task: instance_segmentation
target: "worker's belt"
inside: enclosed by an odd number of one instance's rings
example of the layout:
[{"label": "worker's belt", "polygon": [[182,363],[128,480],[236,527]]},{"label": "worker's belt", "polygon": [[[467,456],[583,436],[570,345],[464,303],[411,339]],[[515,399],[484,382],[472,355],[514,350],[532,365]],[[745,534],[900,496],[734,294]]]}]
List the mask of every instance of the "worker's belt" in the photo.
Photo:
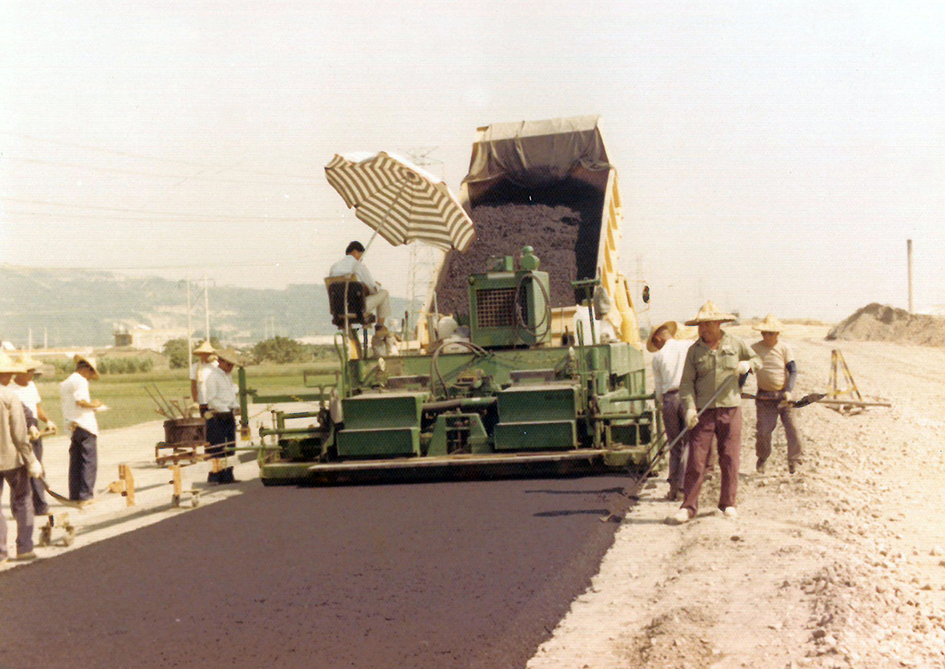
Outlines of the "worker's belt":
[{"label": "worker's belt", "polygon": [[783,391],[765,391],[759,389],[757,392],[755,397],[756,401],[780,401],[783,397]]},{"label": "worker's belt", "polygon": [[209,411],[212,415],[211,418],[219,418],[234,417],[234,413],[232,409],[228,411]]}]

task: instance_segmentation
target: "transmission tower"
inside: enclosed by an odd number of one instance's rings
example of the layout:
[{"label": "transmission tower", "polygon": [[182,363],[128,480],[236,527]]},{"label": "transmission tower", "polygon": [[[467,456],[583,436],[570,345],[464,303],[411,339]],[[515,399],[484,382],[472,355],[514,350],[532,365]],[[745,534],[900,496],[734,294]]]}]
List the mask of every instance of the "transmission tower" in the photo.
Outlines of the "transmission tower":
[{"label": "transmission tower", "polygon": [[[410,255],[408,268],[407,293],[411,323],[407,324],[411,329],[416,326],[416,316],[423,305],[433,282],[436,266],[442,251],[428,245],[417,243],[409,244]],[[406,156],[416,165],[425,169],[438,179],[443,180],[444,162],[431,156],[438,147],[421,147],[407,151]]]}]

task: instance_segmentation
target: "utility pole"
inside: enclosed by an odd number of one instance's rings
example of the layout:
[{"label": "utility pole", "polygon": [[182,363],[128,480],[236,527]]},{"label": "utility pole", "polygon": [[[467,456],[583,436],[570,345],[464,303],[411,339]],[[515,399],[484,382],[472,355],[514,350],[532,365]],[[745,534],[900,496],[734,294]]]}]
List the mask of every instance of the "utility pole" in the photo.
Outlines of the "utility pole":
[{"label": "utility pole", "polygon": [[907,254],[908,276],[908,310],[910,314],[914,312],[913,274],[913,248],[912,239],[907,239]]},{"label": "utility pole", "polygon": [[44,344],[43,348],[48,350],[48,327],[44,327]]},{"label": "utility pole", "polygon": [[30,326],[28,329],[28,352],[32,352],[33,347],[32,342],[32,329]]},{"label": "utility pole", "polygon": [[[432,289],[434,273],[441,251],[435,248],[412,242],[409,246],[410,253],[407,282],[408,315],[417,314],[428,296],[427,291]],[[438,177],[443,180],[444,165],[443,161],[433,158],[432,154],[439,147],[429,147],[410,150],[406,155],[415,165],[426,168],[437,166]],[[409,330],[409,323],[403,323],[403,331]]]},{"label": "utility pole", "polygon": [[193,331],[192,326],[192,315],[191,292],[191,284],[188,276],[187,283],[187,336],[188,358],[188,374],[189,374],[193,364],[192,359],[192,335]]},{"label": "utility pole", "polygon": [[210,342],[210,323],[209,316],[208,279],[205,272],[203,279],[204,281],[204,298],[205,320],[206,341]]}]

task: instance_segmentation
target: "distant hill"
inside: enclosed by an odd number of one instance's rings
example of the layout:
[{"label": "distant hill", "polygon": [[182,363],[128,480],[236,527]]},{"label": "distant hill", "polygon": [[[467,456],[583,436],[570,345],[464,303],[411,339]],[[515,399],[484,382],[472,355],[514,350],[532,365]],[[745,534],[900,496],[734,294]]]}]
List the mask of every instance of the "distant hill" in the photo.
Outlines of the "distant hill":
[{"label": "distant hill", "polygon": [[[34,346],[42,344],[45,329],[50,347],[77,345],[105,346],[112,343],[115,325],[142,325],[161,330],[186,328],[186,284],[155,277],[129,277],[104,271],[47,269],[0,265],[0,337],[22,346],[26,343],[28,329],[32,328]],[[291,285],[284,290],[258,289],[225,286],[210,287],[211,330],[226,341],[260,341],[265,336],[267,319],[273,318],[277,334],[294,338],[333,333],[324,284]],[[392,311],[396,314],[405,312],[406,300],[392,297]],[[203,314],[195,311],[195,332],[202,332]],[[203,301],[201,292],[194,292],[193,299]]]}]

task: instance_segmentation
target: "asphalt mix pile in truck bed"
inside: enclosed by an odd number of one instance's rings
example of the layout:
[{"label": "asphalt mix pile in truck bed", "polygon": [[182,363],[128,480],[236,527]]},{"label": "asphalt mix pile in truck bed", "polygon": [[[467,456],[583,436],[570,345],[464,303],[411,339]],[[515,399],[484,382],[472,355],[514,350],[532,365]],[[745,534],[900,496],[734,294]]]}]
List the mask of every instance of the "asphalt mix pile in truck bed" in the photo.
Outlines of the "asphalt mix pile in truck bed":
[{"label": "asphalt mix pile in truck bed", "polygon": [[571,600],[586,589],[612,541],[617,522],[599,522],[610,512],[625,513],[634,480],[620,475],[571,479],[474,482],[316,489],[262,488],[63,555],[0,573],[0,590],[7,613],[0,628],[2,666],[58,668],[170,667],[391,668],[429,669],[523,667],[569,609]]},{"label": "asphalt mix pile in truck bed", "polygon": [[437,286],[438,309],[441,314],[468,314],[468,275],[488,271],[490,256],[518,256],[523,246],[532,245],[541,261],[540,269],[549,273],[552,307],[560,307],[575,304],[574,293],[569,282],[575,279],[592,278],[595,273],[604,194],[586,183],[570,178],[548,187],[527,189],[506,181],[493,188],[472,207],[471,217],[475,224],[477,237],[465,253],[449,252]]}]

